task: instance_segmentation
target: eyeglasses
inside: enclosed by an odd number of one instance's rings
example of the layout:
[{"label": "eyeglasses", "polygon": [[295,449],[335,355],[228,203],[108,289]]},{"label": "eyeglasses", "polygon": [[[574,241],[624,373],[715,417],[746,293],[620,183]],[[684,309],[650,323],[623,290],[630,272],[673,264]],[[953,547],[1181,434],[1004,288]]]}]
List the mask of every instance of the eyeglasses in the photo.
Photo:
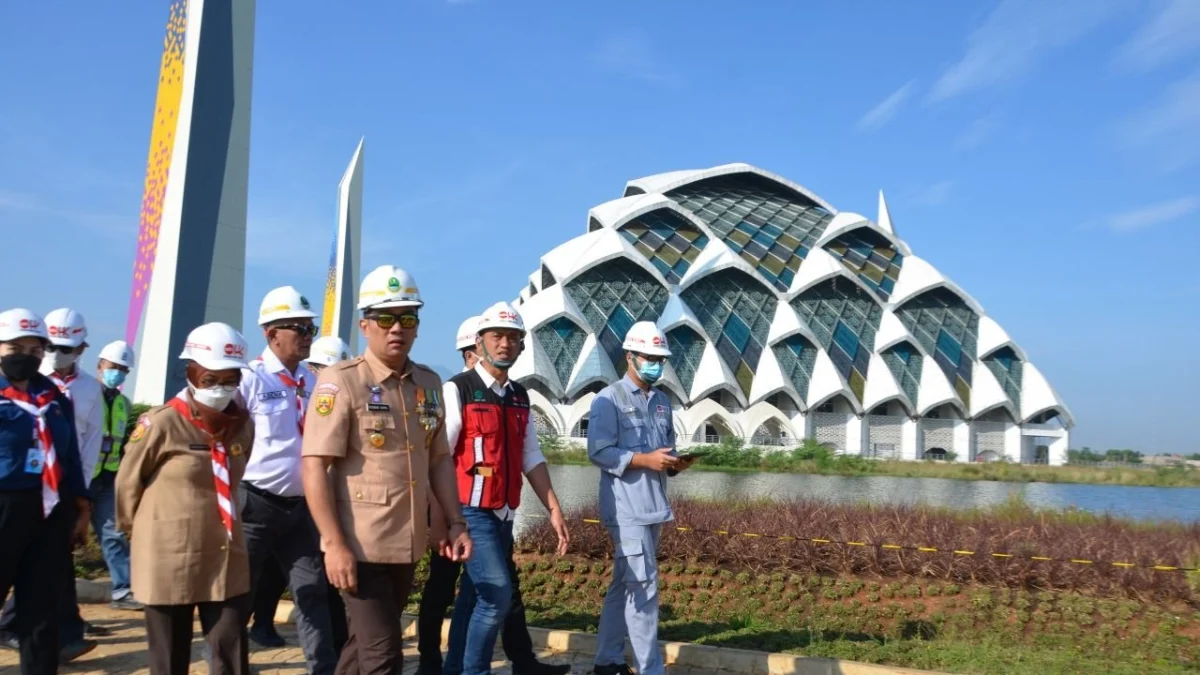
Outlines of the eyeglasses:
[{"label": "eyeglasses", "polygon": [[318,332],[318,327],[314,324],[310,324],[306,325],[302,324],[282,324],[274,326],[274,328],[282,330],[289,330],[297,332],[301,337],[314,337]]},{"label": "eyeglasses", "polygon": [[73,352],[77,349],[76,347],[50,344],[45,347],[45,351],[53,353],[54,352],[69,353]]},{"label": "eyeglasses", "polygon": [[420,321],[418,315],[413,313],[398,315],[384,313],[367,315],[365,318],[373,321],[382,329],[387,330],[393,327],[398,321],[402,329],[412,329],[417,327]]},{"label": "eyeglasses", "polygon": [[666,357],[659,355],[653,355],[637,354],[636,356],[642,360],[653,363],[662,363],[666,361]]}]

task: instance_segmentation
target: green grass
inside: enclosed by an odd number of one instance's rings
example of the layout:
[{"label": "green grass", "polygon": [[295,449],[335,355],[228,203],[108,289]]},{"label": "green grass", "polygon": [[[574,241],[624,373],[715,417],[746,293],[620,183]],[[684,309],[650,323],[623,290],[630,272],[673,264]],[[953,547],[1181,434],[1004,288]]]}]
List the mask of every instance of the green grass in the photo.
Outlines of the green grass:
[{"label": "green grass", "polygon": [[[828,448],[808,439],[799,447],[791,449],[765,450],[755,447],[745,447],[737,440],[719,445],[697,446],[705,455],[691,470],[733,472],[769,472],[848,476],[880,475],[885,476],[1016,482],[1072,483],[1169,487],[1200,487],[1200,470],[1180,467],[1136,468],[1106,468],[1079,466],[1022,465],[1008,462],[969,463],[926,461],[872,460],[850,455],[836,455]],[[589,464],[584,446],[556,437],[541,438],[543,451],[549,462],[556,464],[583,465]]]}]

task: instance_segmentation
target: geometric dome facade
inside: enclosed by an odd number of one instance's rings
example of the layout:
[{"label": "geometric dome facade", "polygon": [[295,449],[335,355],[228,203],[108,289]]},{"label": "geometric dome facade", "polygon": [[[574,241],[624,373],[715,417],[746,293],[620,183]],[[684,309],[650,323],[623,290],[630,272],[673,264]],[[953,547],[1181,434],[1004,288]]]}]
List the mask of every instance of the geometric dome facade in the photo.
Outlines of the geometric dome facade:
[{"label": "geometric dome facade", "polygon": [[850,425],[868,415],[914,424],[923,419],[1006,424],[1006,429],[1041,428],[1053,417],[1064,430],[1075,423],[1067,407],[1021,349],[970,295],[912,252],[896,232],[881,192],[877,220],[838,210],[804,187],[756,167],[739,163],[702,170],[677,171],[629,181],[622,197],[589,210],[586,232],[547,252],[516,300],[530,334],[531,345],[510,373],[533,391],[543,424],[566,433],[597,389],[617,379],[623,370],[622,339],[633,322],[652,319],[666,334],[672,353],[659,386],[697,427],[710,418],[725,432],[750,437],[768,420],[793,438],[813,434],[821,424]]}]

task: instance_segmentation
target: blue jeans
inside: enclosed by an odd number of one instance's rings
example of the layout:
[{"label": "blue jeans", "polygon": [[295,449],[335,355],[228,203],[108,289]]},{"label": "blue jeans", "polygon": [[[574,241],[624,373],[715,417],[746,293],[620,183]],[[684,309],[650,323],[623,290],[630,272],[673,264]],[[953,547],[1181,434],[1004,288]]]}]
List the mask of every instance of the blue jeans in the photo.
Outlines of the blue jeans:
[{"label": "blue jeans", "polygon": [[513,583],[508,564],[513,546],[513,522],[501,520],[489,510],[463,506],[463,514],[468,524],[473,545],[472,555],[466,563],[452,617],[448,650],[442,675],[484,675],[490,673],[497,638],[511,606]]},{"label": "blue jeans", "polygon": [[112,600],[122,599],[130,594],[130,546],[123,534],[117,528],[115,522],[115,509],[114,474],[106,472],[95,478],[89,488],[93,501],[91,520],[92,527],[100,542],[102,553],[112,581]]}]

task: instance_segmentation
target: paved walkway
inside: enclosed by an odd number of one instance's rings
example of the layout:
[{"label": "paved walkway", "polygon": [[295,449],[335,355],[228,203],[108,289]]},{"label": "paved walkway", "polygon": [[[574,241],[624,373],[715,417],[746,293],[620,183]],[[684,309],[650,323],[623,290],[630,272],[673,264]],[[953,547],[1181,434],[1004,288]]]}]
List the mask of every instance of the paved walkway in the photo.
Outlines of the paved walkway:
[{"label": "paved walkway", "polygon": [[[111,631],[108,635],[96,637],[98,648],[59,669],[64,674],[89,675],[148,675],[146,646],[142,613],[111,610],[105,605],[81,605],[85,620]],[[305,675],[304,661],[293,625],[278,623],[277,628],[289,644],[281,649],[260,649],[252,644],[251,659],[252,670],[263,675]],[[544,651],[538,656],[545,662],[572,663],[572,673],[591,673],[593,657],[576,653]],[[197,621],[193,645],[191,674],[205,675],[208,670],[201,655],[200,627]],[[14,651],[0,648],[0,675],[16,675],[18,671],[18,654]],[[409,675],[417,669],[416,639],[405,639],[405,674]],[[509,675],[511,670],[499,651],[492,671],[497,674]],[[684,668],[668,668],[668,675],[706,675],[702,670]]]}]

